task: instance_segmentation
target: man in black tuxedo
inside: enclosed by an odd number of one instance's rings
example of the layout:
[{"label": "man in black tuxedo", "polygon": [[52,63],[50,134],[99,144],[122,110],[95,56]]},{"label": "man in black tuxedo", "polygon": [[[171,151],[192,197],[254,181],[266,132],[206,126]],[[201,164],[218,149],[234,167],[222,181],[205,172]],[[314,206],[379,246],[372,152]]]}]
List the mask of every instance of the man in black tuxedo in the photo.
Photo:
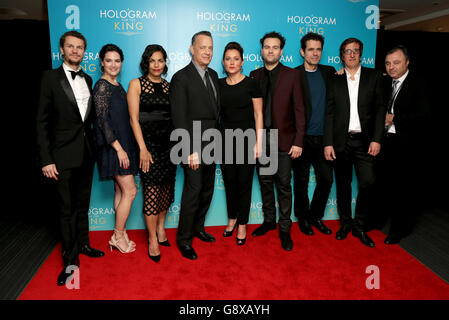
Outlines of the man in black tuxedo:
[{"label": "man in black tuxedo", "polygon": [[42,78],[40,96],[37,113],[37,141],[42,170],[45,177],[55,180],[58,197],[58,206],[60,213],[60,224],[62,239],[62,255],[64,267],[58,278],[57,284],[63,286],[72,273],[66,272],[66,268],[72,265],[79,266],[79,253],[92,257],[102,257],[104,253],[91,247],[89,243],[88,230],[89,232],[88,215],[94,160],[94,147],[91,128],[94,115],[91,96],[92,79],[80,69],[80,64],[83,59],[86,46],[86,41],[83,35],[76,31],[68,31],[60,39],[60,49],[64,60],[63,65],[56,69],[45,72]]},{"label": "man in black tuxedo", "polygon": [[[369,247],[375,247],[374,241],[367,235],[367,225],[372,214],[373,186],[375,179],[374,160],[380,151],[380,144],[383,134],[386,109],[385,109],[381,74],[373,69],[362,67],[360,63],[363,50],[363,43],[355,38],[348,38],[340,45],[340,55],[345,67],[343,75],[338,75],[329,83],[327,107],[325,118],[324,141],[324,148],[325,158],[330,161],[335,161],[335,172],[337,192],[337,205],[341,223],[341,227],[335,235],[338,240],[345,239],[350,231],[365,245]],[[354,165],[358,181],[358,192],[354,219],[352,219],[351,208],[352,197],[351,184]]]},{"label": "man in black tuxedo", "polygon": [[193,36],[190,48],[192,59],[191,63],[173,75],[170,87],[170,97],[172,117],[175,129],[183,129],[189,132],[191,153],[188,157],[187,161],[183,161],[184,179],[180,216],[177,237],[177,243],[182,255],[189,259],[197,259],[197,255],[192,246],[192,241],[195,236],[204,242],[214,242],[215,238],[204,230],[205,219],[213,194],[216,163],[208,164],[201,161],[201,151],[205,145],[200,143],[197,147],[194,141],[194,121],[201,125],[201,135],[206,130],[212,128],[218,129],[219,101],[219,94],[218,75],[214,70],[208,67],[213,55],[213,41],[210,31],[200,31]]},{"label": "man in black tuxedo", "polygon": [[[385,65],[388,76],[385,80],[385,92],[387,99],[387,114],[385,118],[385,133],[382,150],[379,156],[379,176],[377,184],[380,192],[379,201],[381,207],[379,211],[384,214],[386,218],[391,217],[391,223],[389,232],[384,242],[388,244],[397,244],[404,237],[410,234],[412,229],[414,220],[417,216],[421,208],[424,181],[425,163],[425,156],[429,153],[425,152],[427,128],[429,121],[429,104],[427,86],[425,82],[416,75],[408,70],[409,58],[408,50],[402,46],[398,46],[391,49],[387,54],[385,60]],[[414,152],[417,148],[419,148],[419,152]],[[386,221],[379,221],[381,225]]]},{"label": "man in black tuxedo", "polygon": [[[295,68],[300,71],[301,81],[305,107],[306,127],[302,156],[293,161],[294,183],[294,211],[297,218],[300,231],[307,235],[314,235],[313,227],[317,228],[322,234],[329,234],[333,232],[322,221],[327,202],[333,181],[333,171],[331,163],[324,158],[323,149],[324,117],[326,105],[326,95],[328,83],[336,72],[334,67],[319,64],[321,58],[324,42],[324,36],[314,33],[307,33],[301,40],[301,46],[300,53],[304,59],[304,64]],[[316,180],[316,185],[311,203],[309,204],[308,189],[310,169],[313,164]]]}]

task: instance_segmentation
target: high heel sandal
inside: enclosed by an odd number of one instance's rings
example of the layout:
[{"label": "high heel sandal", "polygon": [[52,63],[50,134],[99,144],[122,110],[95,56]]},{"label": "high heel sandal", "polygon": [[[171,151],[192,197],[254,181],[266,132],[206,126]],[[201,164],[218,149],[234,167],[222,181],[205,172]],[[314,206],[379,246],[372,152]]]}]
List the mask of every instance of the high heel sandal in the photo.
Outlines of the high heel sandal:
[{"label": "high heel sandal", "polygon": [[[245,244],[246,242],[246,235],[245,238],[242,239],[238,238],[238,233],[237,231],[236,241],[237,245],[239,245],[240,246]],[[246,234],[246,231],[245,232]]]},{"label": "high heel sandal", "polygon": [[126,229],[124,229],[124,235],[125,239],[132,247],[136,247],[136,243],[133,241],[131,239],[130,241],[126,232]]},{"label": "high heel sandal", "polygon": [[157,263],[159,262],[161,258],[161,254],[154,256],[153,257],[150,253],[150,243],[149,241],[148,251],[148,255],[151,260]]},{"label": "high heel sandal", "polygon": [[233,233],[237,226],[237,221],[236,221],[231,231],[227,231],[226,228],[223,233],[223,237],[228,237],[232,236]]},{"label": "high heel sandal", "polygon": [[242,239],[240,239],[237,237],[236,239],[237,245],[242,246],[240,245],[244,245],[246,242],[246,237]]},{"label": "high heel sandal", "polygon": [[[125,237],[121,238],[117,240],[116,235],[116,233],[124,233],[124,231],[119,231],[115,229],[114,232],[114,233],[109,241],[109,246],[112,253],[112,251],[113,247],[120,251],[122,253],[130,253],[135,251],[136,250],[128,241],[127,242]],[[122,239],[124,239],[127,245],[126,249],[124,249],[120,246],[120,242],[118,242]]]}]

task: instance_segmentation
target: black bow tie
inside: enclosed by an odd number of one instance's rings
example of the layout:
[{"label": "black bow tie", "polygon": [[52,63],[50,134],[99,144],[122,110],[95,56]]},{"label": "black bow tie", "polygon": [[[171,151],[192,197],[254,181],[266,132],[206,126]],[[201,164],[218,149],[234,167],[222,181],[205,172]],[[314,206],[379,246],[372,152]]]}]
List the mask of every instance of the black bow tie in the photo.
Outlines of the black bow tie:
[{"label": "black bow tie", "polygon": [[69,71],[71,74],[73,81],[77,75],[81,77],[84,77],[84,73],[83,70],[80,70],[76,72],[77,71],[73,71],[69,70]]}]

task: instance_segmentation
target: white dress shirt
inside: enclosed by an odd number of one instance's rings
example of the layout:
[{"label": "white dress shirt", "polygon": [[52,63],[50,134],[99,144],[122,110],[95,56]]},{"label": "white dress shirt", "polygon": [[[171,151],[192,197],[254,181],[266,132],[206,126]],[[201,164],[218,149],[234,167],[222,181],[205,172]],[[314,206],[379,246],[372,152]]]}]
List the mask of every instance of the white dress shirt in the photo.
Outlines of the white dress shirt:
[{"label": "white dress shirt", "polygon": [[84,121],[87,109],[90,96],[90,92],[84,77],[77,76],[73,80],[70,71],[80,71],[78,70],[74,70],[69,67],[63,62],[63,68],[65,72],[67,78],[73,91],[82,120]]},{"label": "white dress shirt", "polygon": [[346,69],[347,82],[349,94],[350,102],[350,119],[348,132],[361,132],[361,126],[358,111],[358,92],[360,79],[361,69],[361,65],[356,73],[355,72],[354,79],[356,80],[351,80],[351,75]]},{"label": "white dress shirt", "polygon": [[[396,90],[393,94],[392,110],[391,111],[394,115],[394,103],[397,96],[402,87],[402,85],[407,76],[409,72],[409,70],[407,70],[405,74],[396,80],[398,80],[398,82],[396,86]],[[388,129],[388,133],[396,133],[394,122]],[[393,120],[394,121],[394,117]]]}]

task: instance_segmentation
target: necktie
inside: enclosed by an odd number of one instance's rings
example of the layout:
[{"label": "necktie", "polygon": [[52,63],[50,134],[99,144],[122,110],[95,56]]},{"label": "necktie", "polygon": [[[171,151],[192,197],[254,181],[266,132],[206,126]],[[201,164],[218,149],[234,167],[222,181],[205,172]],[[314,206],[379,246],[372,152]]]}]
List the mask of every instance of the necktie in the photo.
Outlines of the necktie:
[{"label": "necktie", "polygon": [[272,102],[271,85],[272,79],[272,73],[268,70],[265,75],[266,77],[265,94],[264,115],[264,123],[266,128],[271,128],[272,124],[272,110],[271,106]]},{"label": "necktie", "polygon": [[217,103],[213,89],[210,81],[210,77],[207,70],[206,69],[204,77],[206,82],[206,86],[209,94],[209,97],[213,106],[216,108],[217,108]]},{"label": "necktie", "polygon": [[84,72],[82,70],[76,71],[78,72],[70,70],[69,70],[71,74],[73,81],[77,75],[81,77],[84,77]]},{"label": "necktie", "polygon": [[392,82],[392,89],[390,99],[388,103],[388,107],[387,112],[390,114],[392,114],[392,111],[394,102],[396,95],[397,90],[397,86],[399,82],[399,80],[394,79]]}]

